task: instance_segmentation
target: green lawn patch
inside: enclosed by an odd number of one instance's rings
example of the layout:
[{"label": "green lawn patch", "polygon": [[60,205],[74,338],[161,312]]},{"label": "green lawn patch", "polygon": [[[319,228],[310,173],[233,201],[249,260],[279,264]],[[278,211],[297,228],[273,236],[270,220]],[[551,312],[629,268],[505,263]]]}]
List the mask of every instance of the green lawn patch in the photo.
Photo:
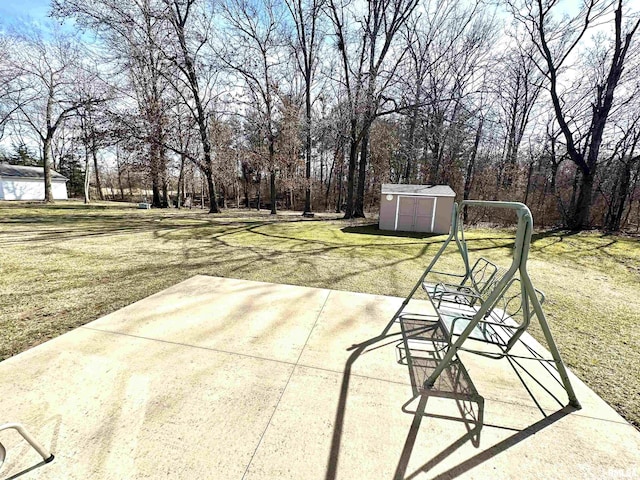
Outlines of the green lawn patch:
[{"label": "green lawn patch", "polygon": [[[197,274],[202,274],[387,295],[405,296],[442,243],[444,236],[397,234],[377,230],[370,220],[345,222],[336,215],[318,215],[313,219],[304,219],[298,214],[270,215],[266,212],[231,211],[211,216],[200,210],[138,210],[131,206],[105,203],[88,207],[74,201],[48,206],[0,202],[0,360],[8,357]],[[640,243],[637,239],[590,232],[577,234],[560,231],[536,232],[530,256],[530,272],[535,286],[547,294],[545,309],[558,345],[569,367],[628,420],[640,427]],[[467,236],[472,257],[482,255],[506,265],[510,257],[514,233],[506,229],[471,229]],[[452,247],[445,261],[453,264],[458,260]]]}]

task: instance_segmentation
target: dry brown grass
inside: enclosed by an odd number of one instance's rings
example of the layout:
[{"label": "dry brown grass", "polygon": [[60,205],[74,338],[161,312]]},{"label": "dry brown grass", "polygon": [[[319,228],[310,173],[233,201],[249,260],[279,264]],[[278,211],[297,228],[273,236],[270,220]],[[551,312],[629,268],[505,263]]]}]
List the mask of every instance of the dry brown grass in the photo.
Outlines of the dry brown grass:
[{"label": "dry brown grass", "polygon": [[[0,360],[197,274],[202,274],[400,296],[406,295],[445,237],[385,234],[368,222],[346,222],[329,215],[306,221],[298,215],[271,216],[266,213],[230,211],[213,217],[199,210],[146,211],[105,204],[88,207],[71,201],[48,207],[0,202]],[[570,368],[630,421],[640,427],[640,242],[636,239],[591,233],[541,232],[534,236],[529,268],[535,284],[548,295],[545,307],[555,338]],[[504,263],[509,259],[512,232],[496,229],[475,229],[468,233],[471,255],[482,255]],[[456,257],[452,252],[444,262],[453,262]]]}]

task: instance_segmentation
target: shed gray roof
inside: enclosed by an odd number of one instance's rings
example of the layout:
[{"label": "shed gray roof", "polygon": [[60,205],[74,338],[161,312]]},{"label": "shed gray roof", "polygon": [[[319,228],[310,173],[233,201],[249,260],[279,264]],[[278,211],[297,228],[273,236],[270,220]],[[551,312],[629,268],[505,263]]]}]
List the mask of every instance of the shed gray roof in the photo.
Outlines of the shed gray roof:
[{"label": "shed gray roof", "polygon": [[[0,177],[13,178],[38,179],[44,179],[44,171],[43,167],[36,167],[12,165],[4,163],[0,163]],[[69,180],[59,173],[52,170],[51,171],[52,180]]]},{"label": "shed gray roof", "polygon": [[419,185],[397,184],[383,184],[381,192],[383,194],[415,195],[423,196],[455,197],[455,192],[447,185]]}]

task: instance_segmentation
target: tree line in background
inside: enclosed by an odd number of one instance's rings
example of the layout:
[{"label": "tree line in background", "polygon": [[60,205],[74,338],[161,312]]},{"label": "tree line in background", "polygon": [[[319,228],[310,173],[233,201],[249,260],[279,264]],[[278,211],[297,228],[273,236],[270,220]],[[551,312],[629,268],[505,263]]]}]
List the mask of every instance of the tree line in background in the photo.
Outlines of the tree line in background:
[{"label": "tree line in background", "polygon": [[[208,204],[211,214],[228,205],[258,208],[345,212],[345,218],[361,217],[378,206],[381,183],[450,184],[461,198],[522,201],[530,206],[538,223],[570,227],[638,230],[640,223],[640,52],[637,38],[640,16],[627,0],[586,0],[579,8],[552,0],[506,0],[494,5],[481,1],[370,0],[366,2],[338,0],[52,0],[50,26],[5,25],[0,40],[0,140],[14,147],[3,152],[5,162],[44,165],[46,201],[52,201],[50,182],[52,168],[70,177],[70,190],[89,201],[90,182],[99,198],[139,200],[146,195],[155,207]],[[39,145],[39,153],[31,152],[28,145]]]}]

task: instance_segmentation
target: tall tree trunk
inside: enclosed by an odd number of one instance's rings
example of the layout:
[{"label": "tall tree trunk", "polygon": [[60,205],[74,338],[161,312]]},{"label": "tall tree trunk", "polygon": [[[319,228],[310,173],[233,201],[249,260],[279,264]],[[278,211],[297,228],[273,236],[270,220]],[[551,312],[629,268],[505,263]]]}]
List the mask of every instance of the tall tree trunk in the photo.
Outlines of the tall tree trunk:
[{"label": "tall tree trunk", "polygon": [[261,184],[262,174],[260,173],[258,174],[257,193],[257,205],[256,207],[259,212],[261,208]]},{"label": "tall tree trunk", "polygon": [[277,213],[276,200],[276,174],[275,170],[270,170],[270,196],[271,208],[270,213],[274,215]]},{"label": "tall tree trunk", "polygon": [[120,197],[121,201],[124,201],[125,200],[124,193],[124,187],[122,181],[122,175],[120,171],[118,173],[118,185],[120,193]]},{"label": "tall tree trunk", "polygon": [[120,159],[119,148],[120,147],[116,147],[116,160],[117,166],[118,182],[118,186],[120,193],[120,197],[121,201],[124,201],[124,189],[122,175],[122,170],[123,166]]},{"label": "tall tree trunk", "polygon": [[159,181],[157,176],[152,178],[152,206],[156,208],[162,208],[161,193]]},{"label": "tall tree trunk", "polygon": [[178,180],[177,185],[177,194],[176,205],[179,210],[182,207],[183,203],[182,195],[184,195],[184,191],[181,187],[184,179],[184,175],[185,155],[181,153],[180,158],[180,167]]},{"label": "tall tree trunk", "polygon": [[415,147],[416,139],[415,141],[415,136],[418,120],[420,98],[420,94],[422,87],[422,77],[420,74],[417,79],[416,92],[414,99],[414,103],[411,109],[411,113],[409,125],[409,130],[407,144],[407,152],[406,165],[404,173],[404,183],[411,183],[413,176],[414,165],[416,148]]},{"label": "tall tree trunk", "polygon": [[340,172],[338,177],[336,181],[337,195],[335,213],[341,213],[341,208],[343,199],[342,196],[344,177],[344,152],[342,152],[340,167]]},{"label": "tall tree trunk", "polygon": [[84,187],[84,203],[89,205],[90,199],[89,185],[90,173],[90,162],[88,153],[85,148],[85,172],[83,185]]},{"label": "tall tree trunk", "polygon": [[56,129],[52,127],[52,112],[54,96],[53,86],[50,85],[47,100],[45,116],[46,118],[46,135],[43,139],[43,160],[44,182],[44,203],[54,203],[51,180],[51,162],[53,133],[54,134]]},{"label": "tall tree trunk", "polygon": [[[368,126],[365,125],[361,141],[360,149],[360,158],[358,174],[357,194],[356,196],[353,214],[353,218],[365,218],[364,209],[364,202],[366,174],[367,160],[370,130]],[[366,121],[368,124],[369,116],[365,116],[365,123]]]},{"label": "tall tree trunk", "polygon": [[[467,200],[469,199],[472,183],[478,149],[482,134],[484,119],[482,116],[479,121],[475,136],[473,149],[468,163],[465,178],[463,194],[463,200]],[[463,213],[463,221],[467,223],[468,219],[467,209],[465,206]]]},{"label": "tall tree trunk", "polygon": [[217,198],[215,188],[215,184],[213,178],[212,169],[211,146],[208,137],[204,113],[204,109],[200,113],[201,107],[198,108],[199,113],[198,120],[201,139],[204,151],[204,166],[205,174],[207,177],[207,182],[210,204],[209,213],[219,213],[220,211],[217,204]]},{"label": "tall tree trunk", "polygon": [[528,199],[530,192],[531,187],[531,183],[534,167],[535,161],[531,158],[529,165],[527,176],[527,181],[524,198],[523,203],[526,204],[528,203]]},{"label": "tall tree trunk", "polygon": [[97,190],[99,199],[102,201],[104,200],[104,193],[103,195],[100,179],[98,165],[98,161],[96,149],[95,140],[93,140],[92,143],[91,152],[93,160],[96,183]]},{"label": "tall tree trunk", "polygon": [[324,150],[323,150],[320,155],[320,182],[321,190],[324,186],[324,174],[325,162],[324,157],[325,159],[325,154]]},{"label": "tall tree trunk", "polygon": [[227,208],[227,204],[226,200],[227,196],[227,188],[221,181],[220,185],[221,195],[218,199],[219,206],[224,209]]},{"label": "tall tree trunk", "polygon": [[133,195],[132,184],[131,180],[130,169],[127,169],[127,180],[129,192],[129,196],[131,197],[132,200]]},{"label": "tall tree trunk", "polygon": [[165,176],[162,182],[162,208],[168,208],[169,206],[168,184],[168,183]]},{"label": "tall tree trunk", "polygon": [[[445,134],[444,133],[444,116],[442,113],[438,113],[435,117],[436,124],[434,127],[434,136],[432,148],[432,161],[429,170],[428,183],[434,185],[439,182],[440,168],[447,143]],[[425,139],[425,155],[426,155],[429,136],[427,135]],[[453,124],[455,109],[454,110],[454,114],[452,115],[451,124]],[[450,124],[450,129],[452,128]]]},{"label": "tall tree trunk", "polygon": [[[354,210],[355,173],[356,169],[358,150],[357,152],[358,145],[356,127],[357,129],[356,119],[352,119],[351,122],[350,148],[349,153],[349,160],[347,176],[347,184],[345,212],[344,219],[348,219],[353,218]],[[339,213],[340,209],[336,212]]]},{"label": "tall tree trunk", "polygon": [[305,88],[305,148],[306,165],[305,166],[306,181],[304,214],[308,214],[312,212],[311,201],[311,151],[312,147],[311,138],[311,98],[310,83],[311,79],[307,77]]},{"label": "tall tree trunk", "polygon": [[195,176],[192,171],[192,175],[191,177],[192,181],[191,185],[192,195],[190,205],[190,209],[193,208],[194,204],[195,204],[196,194]]},{"label": "tall tree trunk", "polygon": [[569,215],[568,227],[573,230],[580,230],[589,225],[590,219],[590,210],[592,202],[593,187],[595,178],[595,176],[592,172],[587,173],[581,172],[578,188],[578,194]]},{"label": "tall tree trunk", "polygon": [[[329,170],[325,192],[324,210],[327,211],[329,207],[329,197],[332,181],[333,174],[335,166],[336,160],[336,156],[334,156],[334,159]],[[342,156],[344,156],[344,152],[341,152]]]},{"label": "tall tree trunk", "polygon": [[509,129],[506,141],[505,165],[501,181],[502,187],[506,188],[510,187],[513,181],[513,177],[515,170],[517,155],[516,133],[517,111],[518,102],[517,102],[512,105],[512,109],[509,120]]},{"label": "tall tree trunk", "polygon": [[623,162],[619,167],[619,171],[617,176],[617,180],[607,212],[604,226],[607,231],[620,231],[621,222],[624,212],[626,202],[628,197],[631,180],[631,171],[629,162]]},{"label": "tall tree trunk", "polygon": [[557,163],[553,162],[551,165],[551,172],[550,189],[553,194],[557,193],[556,192],[556,190],[557,174],[559,165]]},{"label": "tall tree trunk", "polygon": [[44,203],[54,203],[54,199],[52,191],[51,174],[51,155],[52,131],[50,135],[49,131],[47,136],[44,140],[43,145],[44,180]]},{"label": "tall tree trunk", "polygon": [[159,160],[157,156],[157,146],[154,141],[152,145],[151,172],[152,188],[152,206],[155,208],[162,208],[161,191],[161,184],[159,168]]},{"label": "tall tree trunk", "polygon": [[[201,209],[204,209],[205,205],[205,183],[206,183],[208,183],[209,177],[209,175],[205,175],[206,179],[206,182],[205,181],[205,179],[202,179],[201,184]],[[207,187],[208,189],[208,184]]]}]

